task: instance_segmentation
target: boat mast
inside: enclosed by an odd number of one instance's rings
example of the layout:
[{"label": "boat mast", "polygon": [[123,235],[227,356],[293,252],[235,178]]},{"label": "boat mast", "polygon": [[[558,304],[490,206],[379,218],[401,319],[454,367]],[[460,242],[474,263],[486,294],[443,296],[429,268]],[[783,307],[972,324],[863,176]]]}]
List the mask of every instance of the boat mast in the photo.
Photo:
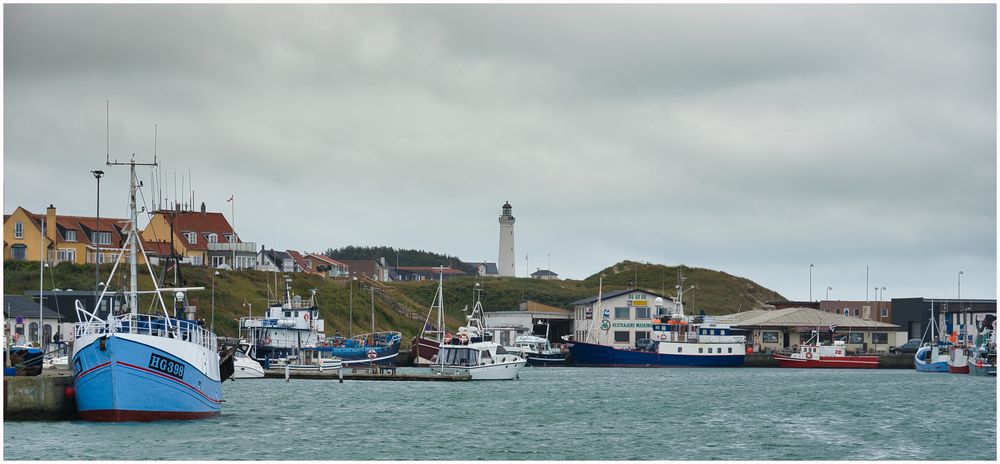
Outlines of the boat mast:
[{"label": "boat mast", "polygon": [[439,345],[443,340],[445,331],[444,327],[443,316],[443,264],[439,268],[439,284],[437,292],[438,310],[438,318],[437,323],[438,339]]},{"label": "boat mast", "polygon": [[134,158],[134,153],[131,160],[127,162],[111,162],[110,159],[106,159],[106,166],[122,166],[126,165],[130,167],[130,183],[129,206],[130,210],[129,221],[128,247],[129,255],[130,284],[127,299],[130,313],[133,317],[137,315],[139,300],[138,294],[137,273],[137,240],[138,242],[136,193],[138,188],[138,182],[135,170],[136,166],[158,166],[155,153],[153,163],[137,163]]}]

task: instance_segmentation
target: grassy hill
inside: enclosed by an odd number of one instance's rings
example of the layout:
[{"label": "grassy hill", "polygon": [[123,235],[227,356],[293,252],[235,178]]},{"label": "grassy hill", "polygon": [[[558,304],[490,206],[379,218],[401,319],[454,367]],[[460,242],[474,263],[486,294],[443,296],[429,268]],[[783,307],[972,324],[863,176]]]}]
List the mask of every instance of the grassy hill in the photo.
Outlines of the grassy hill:
[{"label": "grassy hill", "polygon": [[[514,310],[521,301],[530,300],[554,306],[569,308],[572,301],[597,295],[600,276],[604,276],[604,291],[628,288],[638,276],[638,288],[672,296],[677,279],[677,267],[623,261],[581,281],[567,280],[546,281],[522,278],[456,278],[445,281],[444,294],[447,327],[454,328],[464,320],[463,307],[474,305],[474,286],[477,281],[481,284],[483,305],[486,310]],[[688,313],[724,314],[759,306],[763,301],[784,300],[778,293],[762,287],[747,279],[712,270],[685,267],[686,287],[693,285],[697,288],[684,294]],[[354,334],[368,332],[371,327],[372,302],[369,289],[353,284],[353,311],[351,311],[351,286],[347,280],[336,280],[308,274],[291,274],[293,293],[307,297],[311,288],[315,289],[321,314],[326,323],[326,334],[331,335],[338,331],[346,336],[352,312]],[[215,281],[215,329],[222,336],[236,336],[239,318],[253,311],[254,316],[260,317],[266,308],[268,298],[275,293],[275,274],[248,270],[233,271],[221,270]],[[400,330],[404,335],[404,346],[419,331],[436,291],[436,281],[402,282],[389,284],[387,297],[376,296],[374,303],[376,330]],[[66,263],[45,270],[44,289],[51,290],[56,288],[81,290],[93,288],[93,267]],[[38,289],[38,262],[4,262],[4,294],[17,294]],[[185,267],[186,286],[203,286],[205,290],[191,292],[189,296],[199,309],[199,318],[210,319],[213,269]],[[140,270],[140,289],[150,289],[152,285],[148,275]],[[387,304],[389,298],[413,317],[408,317]],[[151,296],[142,296],[142,308],[150,308]],[[112,267],[103,265],[101,272],[105,279]],[[280,273],[277,279],[279,293],[284,284]]]}]

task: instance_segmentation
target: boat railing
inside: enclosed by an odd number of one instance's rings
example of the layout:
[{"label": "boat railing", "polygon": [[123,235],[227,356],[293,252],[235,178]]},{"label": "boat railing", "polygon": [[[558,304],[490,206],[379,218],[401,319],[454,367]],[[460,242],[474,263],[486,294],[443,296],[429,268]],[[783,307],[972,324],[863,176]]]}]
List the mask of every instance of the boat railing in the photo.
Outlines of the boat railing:
[{"label": "boat railing", "polygon": [[140,314],[135,316],[127,315],[119,317],[111,317],[108,321],[99,320],[84,322],[79,322],[74,325],[74,333],[76,338],[88,335],[96,335],[118,333],[128,333],[180,339],[216,351],[218,340],[215,334],[192,321],[179,320],[155,315]]}]

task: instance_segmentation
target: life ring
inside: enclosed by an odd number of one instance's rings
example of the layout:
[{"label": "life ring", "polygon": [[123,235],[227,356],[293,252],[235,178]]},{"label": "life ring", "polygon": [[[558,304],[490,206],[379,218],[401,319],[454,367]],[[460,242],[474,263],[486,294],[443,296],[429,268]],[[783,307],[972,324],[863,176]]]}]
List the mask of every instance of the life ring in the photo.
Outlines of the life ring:
[{"label": "life ring", "polygon": [[807,359],[812,359],[813,355],[812,352],[807,352],[806,351],[805,356]]},{"label": "life ring", "polygon": [[310,317],[309,313],[304,313],[304,318],[307,322],[310,318]]},{"label": "life ring", "polygon": [[459,334],[459,338],[462,343],[463,344],[467,344],[469,340],[468,334],[464,333]]},{"label": "life ring", "polygon": [[657,337],[661,340],[665,340],[667,338],[665,333],[662,333]]},{"label": "life ring", "polygon": [[272,341],[273,340],[269,337],[267,337],[266,339],[265,337],[264,344],[266,345],[270,345]]}]

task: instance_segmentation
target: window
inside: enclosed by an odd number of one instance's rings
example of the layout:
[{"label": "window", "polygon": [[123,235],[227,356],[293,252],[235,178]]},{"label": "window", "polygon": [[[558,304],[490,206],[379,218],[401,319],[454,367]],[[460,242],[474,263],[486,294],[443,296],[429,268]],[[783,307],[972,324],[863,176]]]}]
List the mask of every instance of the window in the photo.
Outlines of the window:
[{"label": "window", "polygon": [[728,349],[728,353],[732,353],[732,347],[729,347]]},{"label": "window", "polygon": [[765,343],[778,343],[778,332],[762,332],[762,341]]},{"label": "window", "polygon": [[873,343],[878,344],[887,344],[888,340],[887,333],[881,332],[874,332],[872,336]]},{"label": "window", "polygon": [[699,347],[698,351],[699,353],[703,353],[703,348],[701,347]]},{"label": "window", "polygon": [[16,244],[11,246],[11,259],[15,261],[22,261],[26,260],[26,246],[21,244]]},{"label": "window", "polygon": [[627,343],[630,341],[630,333],[627,331],[614,331],[614,342]]},{"label": "window", "polygon": [[111,245],[111,232],[96,232],[96,231],[92,233],[92,243],[100,245]]},{"label": "window", "polygon": [[71,242],[76,242],[77,240],[76,235],[76,231],[74,230],[67,230],[65,234],[65,240]]},{"label": "window", "polygon": [[615,319],[630,319],[630,312],[628,307],[615,307]]},{"label": "window", "polygon": [[192,265],[197,266],[202,266],[204,262],[203,260],[203,256],[201,255],[191,256],[191,261]]},{"label": "window", "polygon": [[880,309],[880,315],[883,319],[884,318],[888,317],[888,308],[886,307]]},{"label": "window", "polygon": [[848,338],[848,344],[864,344],[864,334],[859,332],[855,332],[853,333],[849,333]]},{"label": "window", "polygon": [[637,340],[642,339],[650,339],[650,332],[646,331],[639,331],[635,333],[635,335]]},{"label": "window", "polygon": [[194,232],[185,232],[182,234],[186,237],[185,238],[189,243],[193,244],[197,243],[197,234]]},{"label": "window", "polygon": [[38,323],[36,322],[31,322],[29,325],[29,336],[28,340],[31,341],[37,341],[38,339]]},{"label": "window", "polygon": [[19,239],[23,239],[24,232],[23,227],[23,223],[19,221],[14,223],[14,238]]},{"label": "window", "polygon": [[678,346],[680,347],[677,347],[677,352],[680,353],[682,352],[682,347]]},{"label": "window", "polygon": [[217,243],[218,241],[218,235],[214,233],[208,233],[210,234],[206,234],[206,239],[207,243]]},{"label": "window", "polygon": [[234,243],[234,235],[232,234],[224,234],[225,239],[230,243]]},{"label": "window", "polygon": [[225,264],[225,257],[223,256],[212,256],[211,259],[212,267],[218,267],[224,264]]},{"label": "window", "polygon": [[637,307],[636,310],[636,319],[649,319],[650,317],[650,308],[648,307]]},{"label": "window", "polygon": [[66,261],[75,262],[76,258],[75,253],[76,250],[72,249],[58,249],[58,261]]}]

